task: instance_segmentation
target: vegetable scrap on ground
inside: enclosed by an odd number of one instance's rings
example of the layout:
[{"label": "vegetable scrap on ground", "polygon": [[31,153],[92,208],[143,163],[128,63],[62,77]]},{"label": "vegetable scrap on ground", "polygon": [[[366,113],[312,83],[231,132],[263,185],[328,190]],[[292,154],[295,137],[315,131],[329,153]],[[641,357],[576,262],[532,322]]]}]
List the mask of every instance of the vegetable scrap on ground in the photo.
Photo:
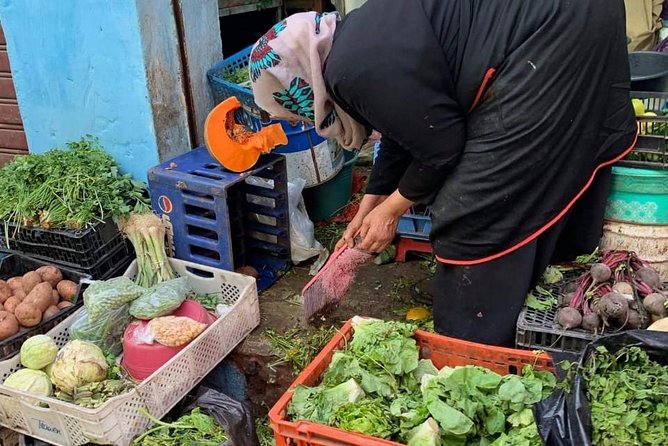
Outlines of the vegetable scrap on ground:
[{"label": "vegetable scrap on ground", "polygon": [[350,342],[341,350],[335,352],[320,384],[314,387],[299,386],[295,389],[287,412],[293,421],[306,420],[339,428],[349,431],[397,441],[411,446],[518,445],[540,444],[531,406],[549,396],[556,384],[556,378],[551,372],[537,371],[530,364],[524,368],[522,376],[509,375],[503,376],[482,367],[472,366],[436,368],[431,360],[419,358],[418,347],[414,338],[415,326],[406,323],[355,318],[353,322],[354,333]]},{"label": "vegetable scrap on ground", "polygon": [[582,329],[598,334],[621,329],[645,329],[667,317],[668,294],[656,270],[647,262],[634,253],[626,251],[608,251],[581,258],[572,264],[552,266],[547,269],[540,284],[527,296],[526,307],[543,312],[559,306],[555,321],[565,330]]},{"label": "vegetable scrap on ground", "polygon": [[223,428],[216,422],[214,418],[206,414],[202,413],[200,408],[195,408],[188,414],[184,415],[172,423],[167,423],[159,420],[153,417],[147,412],[143,411],[143,415],[150,419],[155,426],[133,440],[132,446],[219,446],[229,439]]}]

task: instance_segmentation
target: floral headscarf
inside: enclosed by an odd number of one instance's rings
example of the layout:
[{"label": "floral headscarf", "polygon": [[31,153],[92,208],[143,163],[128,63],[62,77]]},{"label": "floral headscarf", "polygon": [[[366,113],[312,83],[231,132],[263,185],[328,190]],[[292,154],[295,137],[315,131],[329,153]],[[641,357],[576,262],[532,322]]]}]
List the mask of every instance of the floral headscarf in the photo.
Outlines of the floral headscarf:
[{"label": "floral headscarf", "polygon": [[334,34],[339,17],[337,13],[318,14],[314,12],[294,14],[273,27],[255,44],[250,56],[250,74],[255,101],[258,106],[277,119],[305,121],[314,124],[316,132],[325,138],[335,138],[345,149],[359,149],[366,138],[366,129],[334,103],[327,92],[323,75],[323,68],[332,46]]}]

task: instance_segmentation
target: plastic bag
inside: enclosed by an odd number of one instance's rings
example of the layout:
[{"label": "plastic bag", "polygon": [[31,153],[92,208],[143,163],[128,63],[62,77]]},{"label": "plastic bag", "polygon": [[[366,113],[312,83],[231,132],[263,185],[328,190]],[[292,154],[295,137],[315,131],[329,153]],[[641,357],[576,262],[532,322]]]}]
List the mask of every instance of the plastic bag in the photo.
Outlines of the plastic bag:
[{"label": "plastic bag", "polygon": [[152,287],[147,290],[130,304],[130,314],[138,319],[147,320],[162,316],[169,315],[181,305],[191,290],[186,277],[179,278],[160,283]]},{"label": "plastic bag", "polygon": [[297,264],[319,255],[324,251],[324,247],[315,239],[314,226],[307,213],[302,195],[306,183],[303,178],[298,178],[293,181],[288,183],[288,189],[290,216],[291,256],[293,263]]},{"label": "plastic bag", "polygon": [[244,403],[235,400],[220,392],[201,386],[193,402],[187,404],[179,413],[184,414],[189,412],[196,407],[200,407],[203,411],[211,416],[223,427],[230,439],[224,446],[259,446],[259,441],[256,432],[254,419],[250,410]]},{"label": "plastic bag", "polygon": [[94,321],[90,321],[88,310],[84,308],[81,313],[72,324],[69,329],[70,337],[74,339],[91,342],[99,347],[106,353],[111,353],[117,356],[122,352],[122,342],[125,329],[133,319],[128,310],[129,306],[128,304],[114,310],[107,311],[104,316]]},{"label": "plastic bag", "polygon": [[169,347],[179,347],[189,343],[202,333],[206,329],[207,325],[186,317],[165,316],[153,319],[148,324],[149,331],[156,342]]},{"label": "plastic bag", "polygon": [[110,311],[116,310],[124,305],[129,303],[141,295],[145,290],[126,277],[122,276],[108,280],[94,282],[83,292],[84,301],[84,305],[87,311],[90,322],[95,322],[101,317]]},{"label": "plastic bag", "polygon": [[[578,372],[575,377],[570,391],[556,390],[549,398],[534,406],[534,414],[541,438],[546,446],[593,446],[591,440],[591,433],[592,429],[589,403],[586,398],[583,376]],[[577,360],[578,366],[583,366],[587,359],[598,346],[605,346],[610,352],[614,352],[623,347],[630,345],[637,345],[647,352],[652,359],[663,364],[668,364],[668,337],[666,333],[643,330],[634,330],[603,337],[589,344]],[[555,364],[559,362],[558,358],[554,358]]]}]

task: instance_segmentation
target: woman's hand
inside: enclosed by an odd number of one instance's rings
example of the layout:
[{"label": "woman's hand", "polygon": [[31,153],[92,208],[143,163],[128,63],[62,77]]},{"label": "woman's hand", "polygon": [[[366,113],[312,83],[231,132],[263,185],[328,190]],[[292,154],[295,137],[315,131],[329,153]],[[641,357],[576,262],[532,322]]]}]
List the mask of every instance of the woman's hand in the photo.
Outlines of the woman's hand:
[{"label": "woman's hand", "polygon": [[384,201],[388,197],[385,195],[373,195],[367,194],[362,199],[358,211],[352,221],[350,222],[341,238],[336,244],[335,251],[346,245],[350,248],[353,248],[355,244],[355,237],[358,236],[364,219],[369,213]]},{"label": "woman's hand", "polygon": [[392,242],[396,234],[397,225],[400,218],[413,203],[409,200],[405,198],[396,190],[389,198],[370,212],[363,220],[359,232],[362,242],[356,248],[370,252],[379,253],[386,249]]}]

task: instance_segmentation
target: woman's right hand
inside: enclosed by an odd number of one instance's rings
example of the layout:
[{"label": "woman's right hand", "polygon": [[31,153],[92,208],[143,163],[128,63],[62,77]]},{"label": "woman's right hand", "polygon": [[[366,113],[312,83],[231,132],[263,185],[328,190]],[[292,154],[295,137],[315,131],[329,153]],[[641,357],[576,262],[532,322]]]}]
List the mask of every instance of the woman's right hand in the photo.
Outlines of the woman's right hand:
[{"label": "woman's right hand", "polygon": [[337,243],[335,247],[335,251],[346,245],[350,248],[355,247],[355,238],[358,234],[364,219],[367,215],[388,197],[385,195],[374,195],[366,194],[361,200],[359,209],[355,216],[349,224],[341,238]]},{"label": "woman's right hand", "polygon": [[349,248],[353,248],[355,244],[355,239],[362,225],[364,217],[363,215],[360,219],[360,212],[358,212],[351,222],[348,225],[340,240],[336,243],[335,250],[339,250],[341,248],[346,244]]}]

